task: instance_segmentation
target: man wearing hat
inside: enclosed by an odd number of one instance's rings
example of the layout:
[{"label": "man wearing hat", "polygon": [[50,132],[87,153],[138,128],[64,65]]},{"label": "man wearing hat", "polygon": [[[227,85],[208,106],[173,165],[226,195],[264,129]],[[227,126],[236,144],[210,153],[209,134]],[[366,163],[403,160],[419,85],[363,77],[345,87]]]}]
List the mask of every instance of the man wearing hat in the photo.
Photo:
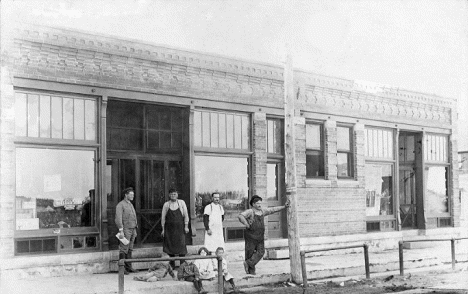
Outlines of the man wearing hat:
[{"label": "man wearing hat", "polygon": [[[123,239],[125,238],[130,242],[126,245],[119,241],[119,259],[132,259],[132,255],[133,247],[137,234],[137,216],[133,205],[131,202],[134,198],[134,192],[133,188],[129,187],[129,188],[124,189],[122,193],[124,196],[123,200],[118,203],[116,207],[116,211],[115,222],[119,230],[119,239]],[[139,272],[133,268],[131,263],[127,262],[125,264],[125,274],[129,274],[131,272]]]},{"label": "man wearing hat", "polygon": [[256,264],[263,258],[265,252],[264,237],[265,230],[264,217],[268,215],[282,210],[289,206],[289,200],[287,200],[284,206],[280,206],[267,208],[262,208],[262,198],[255,194],[250,201],[251,209],[248,209],[239,215],[239,220],[245,227],[244,233],[245,245],[245,255],[244,268],[247,274],[256,275],[255,268]]}]

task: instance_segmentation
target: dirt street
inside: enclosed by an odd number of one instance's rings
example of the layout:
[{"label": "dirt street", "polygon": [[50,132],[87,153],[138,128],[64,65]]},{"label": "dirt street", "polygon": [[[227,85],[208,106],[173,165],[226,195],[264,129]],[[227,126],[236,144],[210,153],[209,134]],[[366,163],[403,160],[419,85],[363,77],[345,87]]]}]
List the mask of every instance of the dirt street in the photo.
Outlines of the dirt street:
[{"label": "dirt street", "polygon": [[[360,280],[348,279],[349,280],[319,282],[309,281],[309,286],[306,292],[308,294],[368,294],[391,293],[428,293],[453,294],[468,293],[468,286],[464,286],[468,280],[468,271],[464,270],[458,270],[454,271],[448,270],[439,270],[435,271],[430,271],[406,274],[405,276],[391,275]],[[290,283],[279,284],[249,289],[245,289],[245,293],[268,294],[303,294],[303,288]]]}]

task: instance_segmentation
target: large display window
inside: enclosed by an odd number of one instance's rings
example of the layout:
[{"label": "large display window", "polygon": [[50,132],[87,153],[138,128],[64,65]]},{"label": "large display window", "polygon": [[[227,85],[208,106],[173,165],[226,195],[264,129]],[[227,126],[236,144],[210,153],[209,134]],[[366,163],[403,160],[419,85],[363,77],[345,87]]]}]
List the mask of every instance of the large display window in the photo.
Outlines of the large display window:
[{"label": "large display window", "polygon": [[91,150],[71,150],[36,148],[16,148],[16,230],[31,230],[85,227],[94,226],[96,222],[95,201],[95,152]]}]

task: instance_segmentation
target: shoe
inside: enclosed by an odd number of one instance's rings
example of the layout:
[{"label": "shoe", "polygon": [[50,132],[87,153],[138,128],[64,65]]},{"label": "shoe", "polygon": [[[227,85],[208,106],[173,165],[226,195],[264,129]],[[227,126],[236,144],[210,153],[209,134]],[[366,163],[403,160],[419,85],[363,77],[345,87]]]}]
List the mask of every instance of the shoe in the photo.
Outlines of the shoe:
[{"label": "shoe", "polygon": [[134,268],[130,266],[127,270],[128,270],[128,272],[133,273],[137,273],[140,271],[136,269],[134,269]]},{"label": "shoe", "polygon": [[124,271],[124,275],[129,275],[129,272],[126,268]]},{"label": "shoe", "polygon": [[256,275],[256,271],[254,269],[250,269],[249,272],[249,274],[254,275]]},{"label": "shoe", "polygon": [[202,288],[201,288],[198,293],[201,294],[206,294],[209,292],[207,291]]},{"label": "shoe", "polygon": [[243,263],[246,274],[250,274],[250,268],[246,261],[243,262]]}]

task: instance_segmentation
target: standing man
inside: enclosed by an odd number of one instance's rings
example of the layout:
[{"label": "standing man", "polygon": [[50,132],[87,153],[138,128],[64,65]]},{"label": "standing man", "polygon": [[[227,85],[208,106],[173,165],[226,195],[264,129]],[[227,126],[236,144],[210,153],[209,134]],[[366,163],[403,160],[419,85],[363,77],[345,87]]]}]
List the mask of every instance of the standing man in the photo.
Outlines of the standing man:
[{"label": "standing man", "polygon": [[247,274],[256,275],[255,268],[256,264],[263,258],[265,252],[264,237],[265,230],[264,217],[268,215],[282,210],[289,206],[289,199],[284,206],[280,206],[268,208],[262,208],[262,198],[255,194],[250,201],[251,209],[248,209],[239,215],[239,220],[245,227],[244,233],[245,245],[245,255],[244,268]]},{"label": "standing man", "polygon": [[223,207],[220,203],[220,195],[217,191],[212,194],[212,202],[204,208],[204,213],[203,218],[205,230],[205,246],[209,251],[214,253],[218,247],[225,247],[223,231],[224,211]]},{"label": "standing man", "polygon": [[[133,246],[137,235],[137,218],[135,210],[133,205],[131,202],[134,198],[134,191],[132,187],[123,189],[124,199],[117,204],[116,209],[116,213],[115,222],[119,230],[119,238],[122,239],[125,237],[129,242],[126,246],[121,242],[119,242],[119,259],[131,259],[132,257]],[[129,274],[129,272],[139,272],[133,268],[130,262],[125,262],[125,274]]]},{"label": "standing man", "polygon": [[[169,189],[169,196],[170,200],[164,203],[162,210],[161,222],[162,228],[161,236],[163,237],[163,252],[167,253],[171,257],[175,257],[175,255],[184,256],[187,254],[185,236],[189,231],[188,225],[189,221],[188,211],[184,201],[178,199],[178,192],[174,189]],[[170,264],[175,269],[175,262],[171,260]],[[181,264],[184,262],[181,259]]]}]

